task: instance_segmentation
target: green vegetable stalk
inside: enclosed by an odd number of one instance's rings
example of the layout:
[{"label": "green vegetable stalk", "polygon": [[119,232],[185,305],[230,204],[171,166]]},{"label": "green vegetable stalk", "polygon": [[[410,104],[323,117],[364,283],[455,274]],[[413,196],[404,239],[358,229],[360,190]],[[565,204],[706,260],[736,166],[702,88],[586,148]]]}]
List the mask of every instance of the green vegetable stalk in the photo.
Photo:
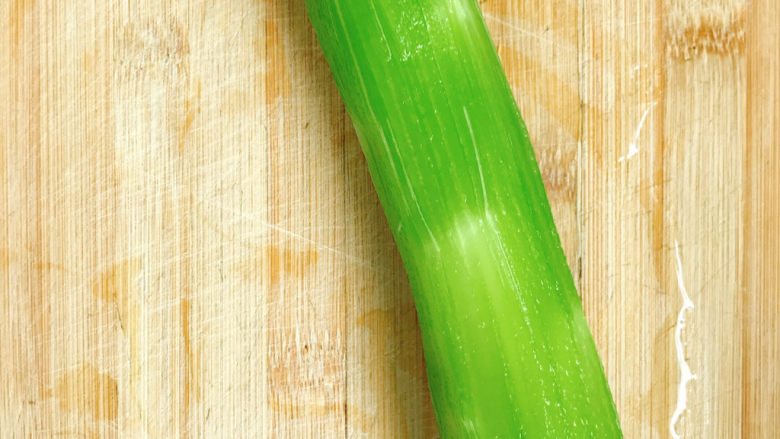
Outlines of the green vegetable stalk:
[{"label": "green vegetable stalk", "polygon": [[308,12],[362,145],[372,177],[407,270],[416,302],[436,415],[443,437],[611,438],[622,437],[615,407],[558,237],[531,144],[503,70],[475,0],[306,0]]}]

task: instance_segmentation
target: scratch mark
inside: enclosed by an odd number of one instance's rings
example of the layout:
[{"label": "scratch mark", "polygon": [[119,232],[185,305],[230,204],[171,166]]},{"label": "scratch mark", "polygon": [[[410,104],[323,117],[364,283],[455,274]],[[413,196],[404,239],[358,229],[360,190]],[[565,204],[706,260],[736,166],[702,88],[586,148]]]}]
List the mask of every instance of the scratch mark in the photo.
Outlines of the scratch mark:
[{"label": "scratch mark", "polygon": [[627,154],[619,158],[617,162],[622,162],[629,159],[638,153],[639,151],[638,143],[642,127],[645,123],[647,117],[652,109],[658,102],[653,102],[646,110],[641,118],[639,123],[635,131],[634,136],[632,141],[629,145],[629,150]]},{"label": "scratch mark", "polygon": [[[394,176],[399,186],[402,184],[395,162],[395,158],[392,154],[385,134],[383,129],[380,126],[380,132],[387,156]],[[410,209],[406,197],[402,192],[401,198],[407,211],[411,210]],[[390,125],[389,120],[387,123],[389,127]],[[398,157],[399,162],[401,157]]]},{"label": "scratch mark", "polygon": [[467,109],[464,105],[463,110],[469,131],[476,160],[477,167],[479,172],[483,198],[485,212],[489,213],[487,194],[484,176],[482,167],[477,149],[477,145],[474,133],[470,119],[468,113]]},{"label": "scratch mark", "polygon": [[387,57],[385,61],[389,63],[392,59],[392,52],[389,45],[387,35],[385,30],[382,24],[382,20],[379,17],[375,2],[372,1],[368,3],[372,9],[375,19],[375,20],[378,25],[387,53]]},{"label": "scratch mark", "polygon": [[414,205],[415,205],[421,221],[428,233],[432,243],[433,243],[437,251],[440,252],[440,246],[427,222],[421,209],[420,204],[416,196],[416,194],[413,188],[404,164],[401,158],[402,157],[393,131],[391,126],[388,126],[388,130],[391,137],[393,147],[394,147],[397,157],[399,157],[399,165]]},{"label": "scratch mark", "polygon": [[549,43],[554,46],[560,46],[560,44],[555,41],[551,39],[545,38],[534,32],[528,30],[515,23],[488,12],[483,12],[483,17],[487,20],[493,21],[509,28],[520,33],[524,34],[536,39]]},{"label": "scratch mark", "polygon": [[685,354],[681,338],[682,336],[682,331],[685,326],[685,311],[694,308],[694,304],[690,298],[684,283],[682,266],[679,249],[679,243],[675,240],[675,249],[677,264],[677,275],[678,285],[683,300],[683,304],[678,315],[675,331],[675,342],[676,352],[681,374],[680,381],[678,388],[677,404],[669,423],[670,432],[673,438],[678,439],[681,437],[676,430],[676,425],[685,410],[687,406],[687,383],[697,377],[692,373],[689,365],[685,359]]}]

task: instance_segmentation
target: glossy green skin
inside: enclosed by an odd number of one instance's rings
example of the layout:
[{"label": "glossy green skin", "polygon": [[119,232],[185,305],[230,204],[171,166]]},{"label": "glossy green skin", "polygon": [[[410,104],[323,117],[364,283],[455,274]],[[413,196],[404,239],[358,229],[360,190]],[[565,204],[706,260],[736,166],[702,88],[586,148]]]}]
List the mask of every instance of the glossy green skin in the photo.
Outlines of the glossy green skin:
[{"label": "glossy green skin", "polygon": [[306,0],[309,14],[361,143],[375,185],[407,269],[417,307],[434,406],[443,437],[611,438],[622,437],[615,407],[563,253],[528,135],[475,0]]}]

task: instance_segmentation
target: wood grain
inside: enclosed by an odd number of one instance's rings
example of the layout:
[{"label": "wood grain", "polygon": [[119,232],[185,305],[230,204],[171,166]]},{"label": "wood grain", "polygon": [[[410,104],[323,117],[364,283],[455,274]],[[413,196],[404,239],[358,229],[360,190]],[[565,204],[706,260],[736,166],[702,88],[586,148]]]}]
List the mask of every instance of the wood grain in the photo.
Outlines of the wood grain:
[{"label": "wood grain", "polygon": [[780,324],[777,319],[780,314],[780,274],[777,269],[780,265],[780,198],[777,191],[780,186],[780,73],[780,9],[770,0],[751,2],[746,19],[750,26],[746,38],[747,64],[747,139],[744,157],[743,216],[743,240],[741,282],[742,308],[742,343],[743,348],[741,386],[742,390],[741,413],[742,420],[741,437],[772,437],[780,428],[780,420],[772,414],[780,412]]},{"label": "wood grain", "polygon": [[[0,6],[0,202],[0,438],[65,437],[437,437],[414,307],[405,274],[372,186],[358,143],[300,0],[186,1],[4,0]],[[771,0],[657,0],[653,2],[484,0],[480,3],[534,143],[559,230],[628,437],[729,437],[766,438],[777,432],[780,407],[780,277],[780,5]],[[682,361],[693,371],[678,422],[669,425],[678,406]],[[694,306],[684,310],[683,287]]]}]

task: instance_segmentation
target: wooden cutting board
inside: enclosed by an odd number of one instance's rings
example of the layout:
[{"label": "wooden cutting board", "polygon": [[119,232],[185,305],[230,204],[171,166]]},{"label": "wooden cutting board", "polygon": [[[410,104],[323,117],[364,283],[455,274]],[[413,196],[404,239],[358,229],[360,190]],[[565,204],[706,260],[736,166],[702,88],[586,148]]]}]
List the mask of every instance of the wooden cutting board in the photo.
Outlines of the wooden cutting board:
[{"label": "wooden cutting board", "polygon": [[[359,146],[305,14],[303,0],[122,1],[1,0],[0,11],[0,438],[76,437],[362,437],[437,437],[414,308],[404,271],[376,197]],[[770,438],[780,429],[780,324],[780,4],[772,0],[660,0],[652,2],[549,0],[491,0],[480,2],[533,140],[564,245],[628,438],[666,438],[674,431],[687,438]],[[685,385],[687,366],[696,378]]]}]

